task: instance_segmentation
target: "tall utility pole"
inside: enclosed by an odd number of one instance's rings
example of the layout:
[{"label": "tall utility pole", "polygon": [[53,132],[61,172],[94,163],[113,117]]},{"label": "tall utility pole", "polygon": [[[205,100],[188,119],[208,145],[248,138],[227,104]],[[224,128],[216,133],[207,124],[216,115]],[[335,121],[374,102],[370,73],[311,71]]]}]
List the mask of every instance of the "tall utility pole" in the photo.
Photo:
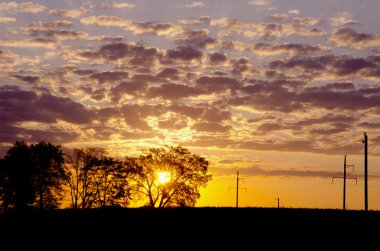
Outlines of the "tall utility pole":
[{"label": "tall utility pole", "polygon": [[239,189],[243,189],[248,190],[245,188],[239,188],[239,181],[243,179],[244,178],[239,178],[239,171],[237,171],[236,186],[237,187],[229,187],[229,189],[233,188],[236,189],[236,208],[238,208],[239,191]]},{"label": "tall utility pole", "polygon": [[364,188],[365,206],[365,211],[368,211],[368,137],[366,133],[364,133],[364,141],[362,141],[364,144],[364,180],[364,184],[365,188]]},{"label": "tall utility pole", "polygon": [[354,165],[347,165],[346,162],[346,154],[344,157],[344,173],[343,177],[336,177],[332,177],[332,184],[334,179],[335,178],[343,178],[343,210],[347,209],[346,208],[346,179],[355,179],[357,185],[357,178],[355,177],[351,177],[347,178],[346,173],[346,168],[352,167],[353,169],[354,167]]},{"label": "tall utility pole", "polygon": [[277,198],[277,207],[280,208],[280,198]]},{"label": "tall utility pole", "polygon": [[238,199],[239,185],[239,171],[237,171],[236,187],[236,208],[238,208]]}]

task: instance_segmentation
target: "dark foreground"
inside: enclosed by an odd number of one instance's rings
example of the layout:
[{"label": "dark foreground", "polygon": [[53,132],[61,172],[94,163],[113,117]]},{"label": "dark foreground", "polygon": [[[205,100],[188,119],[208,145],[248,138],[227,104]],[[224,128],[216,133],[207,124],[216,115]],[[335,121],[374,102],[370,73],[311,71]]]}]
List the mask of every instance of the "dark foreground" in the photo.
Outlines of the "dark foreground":
[{"label": "dark foreground", "polygon": [[[282,246],[297,245],[304,241],[315,247],[315,245],[345,245],[351,247],[358,245],[363,246],[363,239],[367,244],[380,238],[380,211],[354,211],[307,209],[248,208],[193,208],[159,209],[135,208],[137,209],[96,209],[81,211],[66,210],[46,211],[7,212],[0,215],[1,239],[6,242],[15,237],[21,241],[28,239],[38,243],[39,240],[48,240],[60,245],[79,242],[79,245],[92,245],[97,246],[119,244],[134,242],[144,247],[155,246],[160,250],[164,249],[169,243],[181,242],[182,248],[198,244],[230,246],[249,245],[253,247],[257,245],[274,246]],[[17,245],[17,241],[12,243]]]}]

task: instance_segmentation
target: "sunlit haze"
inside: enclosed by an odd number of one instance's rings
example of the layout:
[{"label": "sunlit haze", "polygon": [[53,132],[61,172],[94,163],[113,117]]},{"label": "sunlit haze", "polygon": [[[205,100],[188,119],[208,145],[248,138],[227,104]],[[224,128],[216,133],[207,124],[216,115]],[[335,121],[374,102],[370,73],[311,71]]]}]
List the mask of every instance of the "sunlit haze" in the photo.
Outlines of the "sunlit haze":
[{"label": "sunlit haze", "polygon": [[[65,150],[77,147],[95,147],[104,149],[111,156],[121,160],[126,156],[136,156],[143,148],[180,145],[208,160],[212,180],[203,188],[196,206],[235,206],[236,194],[236,172],[240,172],[239,188],[239,206],[244,207],[278,207],[278,201],[281,207],[322,208],[342,208],[343,180],[335,177],[343,177],[344,154],[352,168],[347,168],[347,177],[357,177],[357,185],[353,179],[347,179],[346,209],[364,209],[364,131],[368,136],[368,172],[369,210],[380,210],[380,29],[379,25],[380,1],[359,0],[215,0],[193,1],[189,0],[71,1],[32,0],[27,2],[19,1],[0,1],[0,157],[17,139],[32,143],[42,140],[61,145]],[[170,181],[170,173],[157,173],[158,181],[163,184]]]}]

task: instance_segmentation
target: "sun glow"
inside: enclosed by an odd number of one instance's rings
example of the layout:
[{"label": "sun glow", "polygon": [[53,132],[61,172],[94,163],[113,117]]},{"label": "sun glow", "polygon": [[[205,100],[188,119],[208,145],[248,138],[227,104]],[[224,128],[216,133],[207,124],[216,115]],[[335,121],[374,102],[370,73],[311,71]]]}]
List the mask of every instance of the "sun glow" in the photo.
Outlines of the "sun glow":
[{"label": "sun glow", "polygon": [[160,172],[156,175],[158,176],[158,181],[160,184],[164,184],[170,181],[171,180],[170,173],[168,172]]}]

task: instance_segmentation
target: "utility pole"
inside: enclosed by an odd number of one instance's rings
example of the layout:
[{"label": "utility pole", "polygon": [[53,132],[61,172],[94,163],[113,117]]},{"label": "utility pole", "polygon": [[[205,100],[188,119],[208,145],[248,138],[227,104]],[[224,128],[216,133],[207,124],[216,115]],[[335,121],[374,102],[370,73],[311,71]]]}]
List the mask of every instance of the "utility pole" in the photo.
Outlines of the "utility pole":
[{"label": "utility pole", "polygon": [[239,171],[237,171],[236,187],[236,208],[238,208],[238,198],[239,184]]},{"label": "utility pole", "polygon": [[237,171],[236,186],[237,187],[229,187],[229,189],[236,189],[236,208],[238,208],[239,191],[239,189],[243,189],[247,190],[247,188],[239,188],[239,181],[245,178],[239,178],[239,171]]},{"label": "utility pole", "polygon": [[364,144],[364,180],[364,184],[365,188],[364,188],[365,206],[365,211],[368,211],[368,137],[366,133],[364,133],[364,141],[362,141]]},{"label": "utility pole", "polygon": [[355,179],[357,185],[357,178],[355,177],[351,177],[347,178],[346,175],[346,168],[352,167],[354,170],[354,165],[347,165],[346,162],[346,154],[344,157],[344,173],[343,177],[332,177],[332,184],[334,180],[334,178],[343,178],[343,210],[347,209],[346,208],[346,179]]},{"label": "utility pole", "polygon": [[280,198],[277,198],[277,207],[280,208]]}]

